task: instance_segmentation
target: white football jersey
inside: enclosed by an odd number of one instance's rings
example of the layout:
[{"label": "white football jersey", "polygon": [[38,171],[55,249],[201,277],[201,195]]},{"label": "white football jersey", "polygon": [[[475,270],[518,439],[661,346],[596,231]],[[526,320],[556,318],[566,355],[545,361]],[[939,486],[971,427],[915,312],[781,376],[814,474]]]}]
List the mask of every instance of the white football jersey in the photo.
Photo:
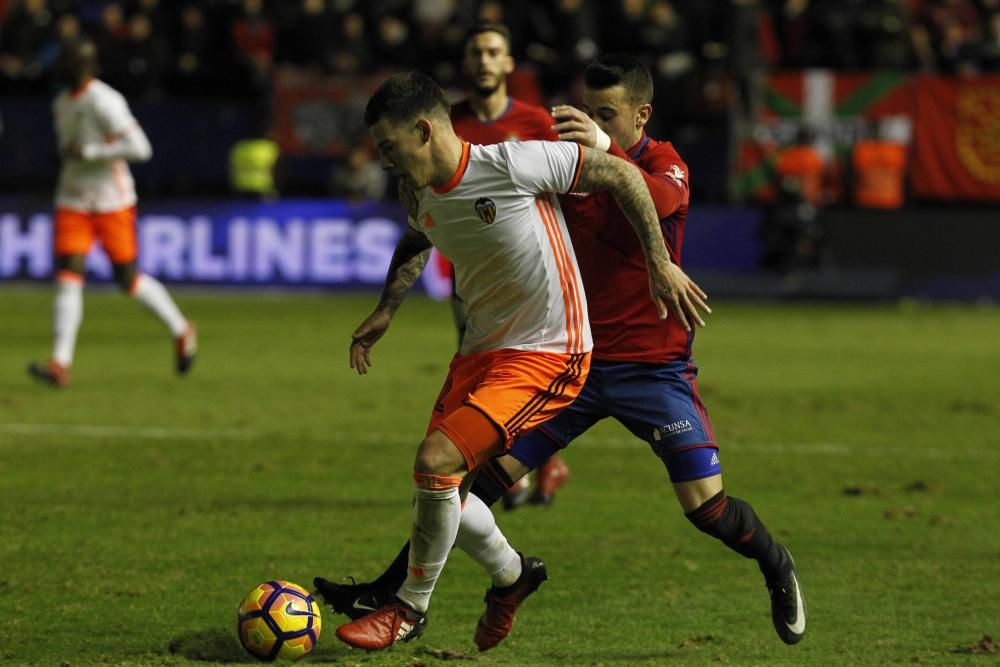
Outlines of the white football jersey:
[{"label": "white football jersey", "polygon": [[[59,147],[63,157],[55,198],[57,207],[90,212],[111,212],[134,206],[137,200],[133,178],[126,161],[143,161],[151,157],[151,149],[145,134],[132,114],[124,97],[118,92],[100,80],[92,79],[76,92],[62,91],[53,102],[54,123]],[[83,148],[88,159],[75,158],[65,154],[65,149],[71,145]]]},{"label": "white football jersey", "polygon": [[464,355],[505,348],[574,354],[591,351],[592,343],[586,300],[577,262],[556,193],[570,191],[575,186],[583,160],[582,147],[570,142],[525,141],[482,146],[464,143],[461,164],[450,182],[441,188],[426,187],[416,192],[418,217],[409,223],[424,234],[455,267],[456,292],[464,303],[469,317],[460,352]]}]

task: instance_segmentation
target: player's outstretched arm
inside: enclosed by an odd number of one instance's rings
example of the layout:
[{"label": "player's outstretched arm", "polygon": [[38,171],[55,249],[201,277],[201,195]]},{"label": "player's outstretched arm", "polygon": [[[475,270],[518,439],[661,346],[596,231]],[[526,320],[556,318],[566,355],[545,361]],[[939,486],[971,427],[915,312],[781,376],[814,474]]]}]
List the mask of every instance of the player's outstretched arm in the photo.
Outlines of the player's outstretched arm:
[{"label": "player's outstretched arm", "polygon": [[[350,350],[350,366],[361,375],[366,374],[371,365],[370,350],[387,330],[396,311],[400,306],[409,290],[417,280],[428,260],[431,244],[425,235],[408,226],[397,245],[392,258],[381,297],[375,311],[353,332]],[[411,206],[404,202],[409,211]]]},{"label": "player's outstretched arm", "polygon": [[619,158],[588,147],[583,147],[583,162],[575,191],[588,192],[606,190],[612,194],[638,236],[645,255],[650,278],[651,293],[662,320],[667,317],[668,308],[672,308],[680,323],[690,332],[689,318],[700,325],[706,326],[699,312],[711,313],[705,301],[707,294],[670,260],[653,200],[638,168]]}]

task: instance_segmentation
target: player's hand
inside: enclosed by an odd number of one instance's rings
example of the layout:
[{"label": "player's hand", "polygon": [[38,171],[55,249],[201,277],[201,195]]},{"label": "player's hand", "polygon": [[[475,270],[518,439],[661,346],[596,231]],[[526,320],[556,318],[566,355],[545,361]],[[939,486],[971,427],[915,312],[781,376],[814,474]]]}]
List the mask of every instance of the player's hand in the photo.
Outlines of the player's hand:
[{"label": "player's hand", "polygon": [[707,295],[677,264],[671,262],[656,267],[650,271],[650,290],[661,320],[666,319],[668,315],[668,308],[673,310],[677,318],[687,331],[691,331],[690,320],[703,327],[705,323],[699,311],[709,314],[713,311],[706,305]]},{"label": "player's hand", "polygon": [[593,148],[597,146],[599,129],[594,121],[582,111],[572,106],[566,105],[560,105],[552,108],[551,112],[557,123],[552,127],[558,134],[560,140],[571,141]]},{"label": "player's hand", "polygon": [[357,371],[359,375],[364,375],[372,365],[370,357],[370,351],[373,346],[386,332],[391,322],[392,316],[387,310],[381,309],[372,313],[355,331],[352,335],[352,342],[350,348],[350,366]]}]

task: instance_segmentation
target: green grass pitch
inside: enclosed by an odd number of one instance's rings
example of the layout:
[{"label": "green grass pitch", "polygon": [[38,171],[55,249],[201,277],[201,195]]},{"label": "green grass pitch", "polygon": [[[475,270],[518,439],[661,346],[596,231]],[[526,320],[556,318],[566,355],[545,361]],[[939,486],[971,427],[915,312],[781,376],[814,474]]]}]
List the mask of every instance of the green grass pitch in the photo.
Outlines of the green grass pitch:
[{"label": "green grass pitch", "polygon": [[[524,605],[509,640],[480,655],[471,640],[488,580],[462,553],[454,552],[431,605],[428,630],[422,639],[375,655],[351,650],[334,637],[342,618],[324,611],[322,637],[307,663],[342,665],[791,665],[996,664],[1000,656],[983,636],[1000,637],[1000,310],[991,307],[719,303],[695,347],[703,395],[715,423],[728,493],[747,499],[796,557],[810,612],[808,635],[798,647],[783,646],[771,627],[767,595],[755,566],[698,532],[683,518],[659,461],[615,423],[602,423],[566,451],[573,475],[553,506],[497,514],[514,547],[545,558],[552,578]],[[346,365],[349,334],[374,305],[374,296],[178,292],[178,302],[201,326],[201,356],[188,379],[173,376],[171,344],[157,321],[111,290],[89,289],[71,388],[60,391],[30,383],[24,366],[49,354],[50,290],[5,285],[0,300],[0,665],[198,665],[252,662],[235,639],[235,612],[242,595],[261,581],[280,577],[309,587],[314,575],[373,577],[394,554],[409,531],[412,457],[455,344],[447,305],[414,297],[403,307],[387,337],[375,348],[372,374],[357,378]]]}]

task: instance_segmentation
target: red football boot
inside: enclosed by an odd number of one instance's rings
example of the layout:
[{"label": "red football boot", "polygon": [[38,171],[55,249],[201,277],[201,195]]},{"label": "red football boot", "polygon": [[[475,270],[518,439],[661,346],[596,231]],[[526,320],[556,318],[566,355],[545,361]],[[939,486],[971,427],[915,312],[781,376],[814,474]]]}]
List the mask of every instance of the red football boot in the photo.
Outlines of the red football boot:
[{"label": "red football boot", "polygon": [[70,382],[70,377],[69,368],[55,361],[51,360],[44,364],[37,362],[33,362],[29,365],[28,370],[29,375],[38,380],[56,387],[66,387]]},{"label": "red football boot", "polygon": [[186,374],[190,369],[198,352],[197,329],[194,323],[189,321],[187,327],[183,333],[175,338],[176,352],[176,370],[178,374]]},{"label": "red football boot", "polygon": [[492,587],[487,591],[485,598],[486,610],[479,620],[474,637],[474,641],[480,651],[485,651],[499,644],[509,633],[516,618],[516,611],[526,598],[538,589],[542,582],[548,579],[545,563],[536,557],[522,557],[522,573],[516,582],[510,586],[499,589]]},{"label": "red football boot", "polygon": [[558,455],[554,455],[538,468],[536,486],[529,500],[530,504],[549,505],[553,502],[556,491],[569,480],[569,467]]},{"label": "red football boot", "polygon": [[426,615],[416,611],[397,600],[372,612],[352,622],[338,627],[336,631],[337,638],[354,647],[370,650],[379,650],[384,649],[399,641],[409,642],[422,634],[427,624]]}]

